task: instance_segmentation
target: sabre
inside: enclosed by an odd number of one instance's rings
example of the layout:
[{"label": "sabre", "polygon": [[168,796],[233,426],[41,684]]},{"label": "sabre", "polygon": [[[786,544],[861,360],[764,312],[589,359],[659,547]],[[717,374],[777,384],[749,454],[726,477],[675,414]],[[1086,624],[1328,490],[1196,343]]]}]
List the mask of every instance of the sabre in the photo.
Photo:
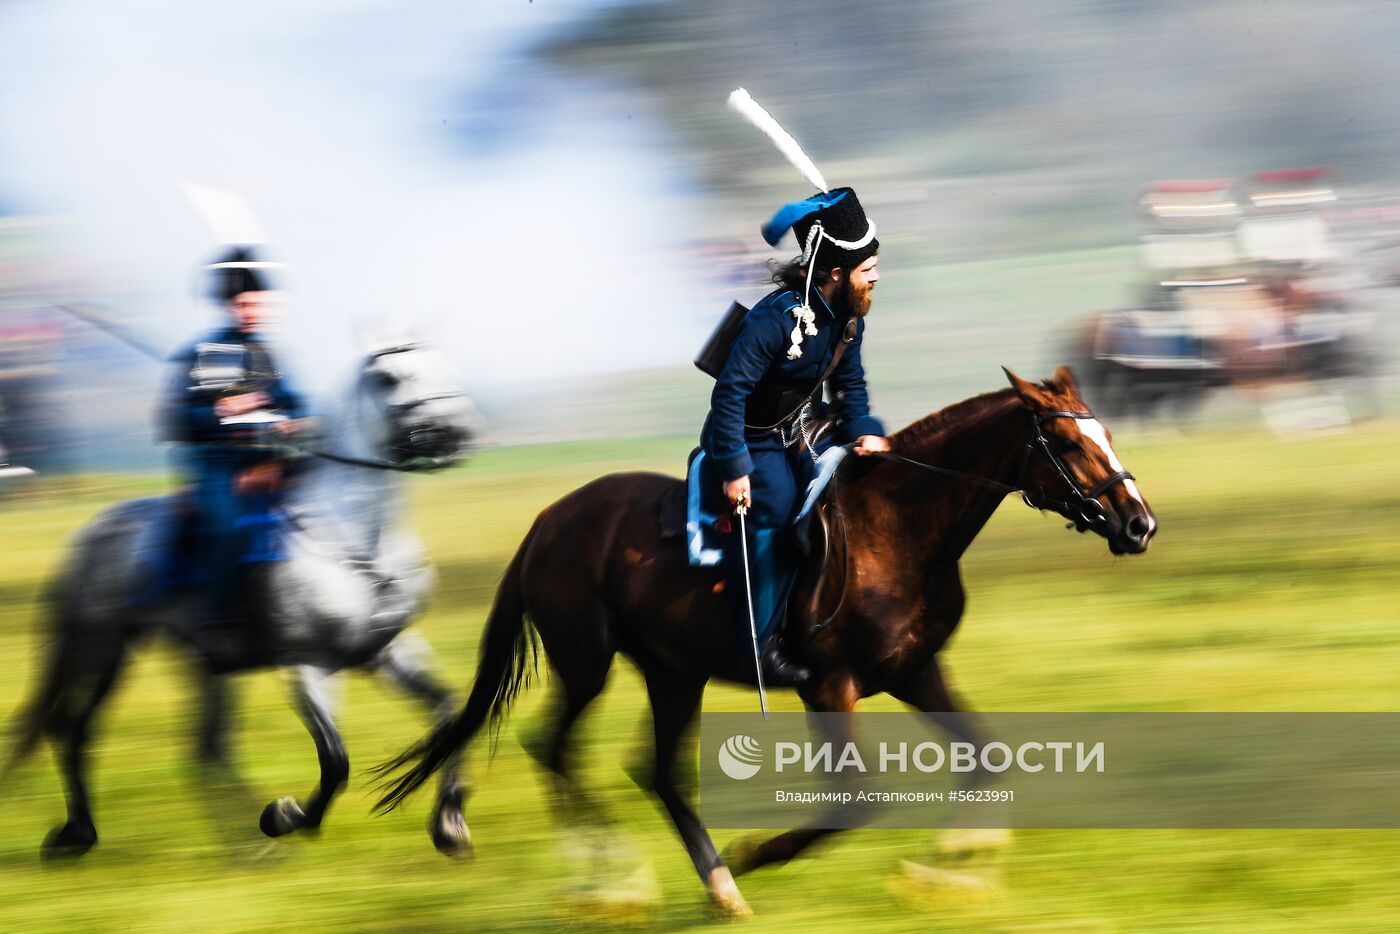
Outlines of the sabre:
[{"label": "sabre", "polygon": [[768,710],[756,629],[756,623],[753,604],[745,519],[749,504],[748,496],[744,493],[736,503],[735,512],[739,519],[741,550],[745,581],[745,594],[753,648],[758,691],[759,691],[761,712],[765,720],[771,719]]}]

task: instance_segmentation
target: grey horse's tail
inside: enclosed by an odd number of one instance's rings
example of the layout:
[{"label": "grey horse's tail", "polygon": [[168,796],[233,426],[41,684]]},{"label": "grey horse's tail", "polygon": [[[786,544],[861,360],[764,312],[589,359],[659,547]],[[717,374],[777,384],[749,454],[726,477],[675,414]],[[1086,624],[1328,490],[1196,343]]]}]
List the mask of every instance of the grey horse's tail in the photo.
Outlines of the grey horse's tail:
[{"label": "grey horse's tail", "polygon": [[63,584],[71,572],[66,572],[50,584],[44,597],[52,627],[49,654],[37,689],[15,716],[12,728],[12,743],[0,771],[1,782],[34,751],[43,737],[47,726],[63,701],[65,689],[72,674],[77,652],[76,627],[74,623],[71,589]]},{"label": "grey horse's tail", "polygon": [[163,507],[164,499],[153,497],[125,502],[110,508],[77,534],[61,569],[47,584],[43,599],[49,649],[36,689],[14,718],[11,745],[0,768],[1,781],[33,752],[45,736],[73,726],[73,718],[87,716],[82,707],[92,702],[96,683],[113,676],[122,662],[131,634],[126,627],[129,621],[102,602],[116,596],[94,596],[94,589],[105,595],[108,590],[94,584],[112,564],[112,556],[132,547],[130,536],[140,523],[150,521],[153,511]]},{"label": "grey horse's tail", "polygon": [[[487,723],[497,727],[516,695],[528,682],[537,660],[536,636],[526,620],[522,582],[522,565],[539,523],[526,537],[509,565],[499,586],[495,602],[485,627],[475,682],[463,708],[454,719],[441,725],[420,742],[397,757],[373,769],[389,787],[373,808],[376,813],[393,810],[425,782]],[[402,775],[393,775],[406,768]]]}]

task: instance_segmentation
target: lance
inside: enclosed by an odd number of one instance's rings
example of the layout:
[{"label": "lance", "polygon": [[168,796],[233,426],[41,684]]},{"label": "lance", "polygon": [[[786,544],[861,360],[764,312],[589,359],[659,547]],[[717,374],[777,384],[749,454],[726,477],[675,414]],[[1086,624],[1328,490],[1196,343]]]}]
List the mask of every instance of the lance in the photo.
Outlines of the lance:
[{"label": "lance", "polygon": [[137,334],[126,325],[118,322],[110,311],[99,306],[88,303],[68,303],[52,306],[83,321],[114,337],[119,341],[157,362],[165,362],[170,354]]}]

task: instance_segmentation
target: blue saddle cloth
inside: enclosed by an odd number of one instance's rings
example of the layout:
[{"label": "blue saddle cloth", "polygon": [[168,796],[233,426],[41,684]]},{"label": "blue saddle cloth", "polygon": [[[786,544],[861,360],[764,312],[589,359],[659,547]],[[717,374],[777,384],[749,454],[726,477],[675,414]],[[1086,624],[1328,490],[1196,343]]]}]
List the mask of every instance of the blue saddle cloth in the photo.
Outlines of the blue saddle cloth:
[{"label": "blue saddle cloth", "polygon": [[[198,518],[187,496],[176,495],[168,497],[136,501],[130,505],[146,519],[136,545],[136,558],[143,584],[135,588],[133,604],[147,603],[207,582],[209,570],[200,557],[197,530]],[[237,521],[241,548],[239,560],[243,564],[284,561],[289,557],[288,539],[291,533],[291,524],[286,512],[275,504],[270,496],[249,497],[249,507]]]},{"label": "blue saddle cloth", "polygon": [[[692,460],[687,473],[687,495],[686,540],[689,563],[693,566],[718,566],[724,556],[716,525],[722,517],[702,508],[701,465],[706,456],[703,448]],[[849,451],[849,447],[836,445],[829,448],[817,457],[816,474],[808,484],[802,506],[793,523],[799,522],[807,516],[835,474],[838,467]]]},{"label": "blue saddle cloth", "polygon": [[252,507],[239,518],[238,525],[244,540],[244,547],[241,558],[242,563],[258,563],[283,561],[289,557],[288,542],[290,523],[286,512],[278,504],[274,496],[263,494],[253,498]]}]

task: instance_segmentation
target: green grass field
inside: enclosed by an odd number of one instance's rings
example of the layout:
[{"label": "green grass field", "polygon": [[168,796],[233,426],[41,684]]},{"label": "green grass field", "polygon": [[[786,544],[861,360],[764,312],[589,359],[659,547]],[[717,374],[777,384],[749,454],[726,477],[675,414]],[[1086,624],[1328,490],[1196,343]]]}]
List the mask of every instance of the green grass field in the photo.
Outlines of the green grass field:
[{"label": "green grass field", "polygon": [[[1157,511],[1163,529],[1147,556],[1115,560],[1099,539],[1066,532],[1063,523],[1008,501],[964,562],[970,606],[946,659],[968,705],[982,710],[1388,710],[1398,706],[1400,562],[1393,553],[1400,517],[1395,424],[1371,423],[1346,434],[1282,440],[1252,430],[1154,440],[1119,437],[1119,451]],[[255,825],[263,801],[311,790],[316,773],[314,752],[274,674],[238,678],[242,707],[238,750],[257,800],[200,796],[191,759],[189,689],[181,660],[153,645],[128,672],[101,724],[95,748],[95,803],[101,843],[79,863],[40,864],[37,845],[64,810],[50,757],[36,756],[6,784],[0,818],[0,931],[557,930],[570,902],[560,897],[587,876],[550,817],[550,787],[518,747],[517,732],[536,722],[548,690],[537,683],[517,709],[491,762],[478,746],[468,815],[478,844],[474,863],[452,863],[435,853],[426,836],[427,794],[386,818],[370,818],[366,769],[418,738],[424,726],[416,709],[362,675],[345,679],[341,722],[356,771],[319,837],[286,841],[265,852]],[[1009,849],[970,868],[998,886],[980,901],[901,882],[900,860],[935,861],[933,832],[870,831],[848,834],[813,858],[739,880],[757,915],[750,930],[970,931],[1389,931],[1400,925],[1400,831],[1020,831]],[[474,666],[476,641],[499,574],[538,509],[593,475],[636,466],[675,472],[691,442],[676,440],[487,451],[463,470],[413,480],[414,516],[440,571],[439,595],[420,628],[437,649],[450,682],[465,688]],[[584,781],[655,869],[662,897],[645,924],[670,931],[708,926],[707,900],[667,822],[621,770],[642,749],[647,720],[637,676],[623,662],[580,735]],[[5,559],[0,579],[0,712],[15,710],[31,683],[41,644],[35,596],[73,530],[112,500],[160,486],[158,480],[93,478],[0,504]],[[707,710],[749,710],[757,698],[738,689],[712,688]],[[569,927],[605,929],[617,923],[575,916]]]}]

